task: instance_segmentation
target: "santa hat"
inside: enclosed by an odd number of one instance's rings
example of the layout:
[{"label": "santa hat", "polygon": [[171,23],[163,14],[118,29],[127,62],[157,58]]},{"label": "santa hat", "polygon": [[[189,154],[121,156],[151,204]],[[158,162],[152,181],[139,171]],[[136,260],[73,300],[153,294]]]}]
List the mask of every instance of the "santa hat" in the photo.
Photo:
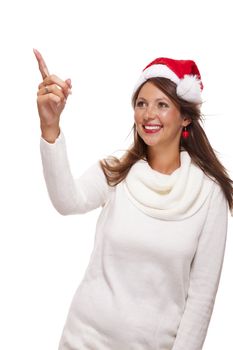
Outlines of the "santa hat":
[{"label": "santa hat", "polygon": [[133,91],[133,95],[140,86],[149,79],[155,77],[162,77],[167,78],[174,82],[177,86],[176,91],[178,96],[184,100],[196,103],[202,103],[201,94],[203,87],[201,80],[201,76],[199,71],[195,62],[191,60],[178,60],[167,58],[162,57],[154,60],[150,63],[144,68],[140,77],[135,86]]}]

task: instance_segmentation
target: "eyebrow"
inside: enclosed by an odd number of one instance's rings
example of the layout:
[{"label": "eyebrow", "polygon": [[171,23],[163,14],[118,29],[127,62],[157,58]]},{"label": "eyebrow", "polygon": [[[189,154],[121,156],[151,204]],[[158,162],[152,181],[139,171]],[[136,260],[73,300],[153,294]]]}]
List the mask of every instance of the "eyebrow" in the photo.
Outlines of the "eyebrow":
[{"label": "eyebrow", "polygon": [[[159,98],[155,99],[156,102],[164,100],[168,102],[170,102],[167,98],[163,97],[161,98]],[[143,97],[138,97],[137,100],[141,99],[145,101],[146,101],[148,100]]]}]

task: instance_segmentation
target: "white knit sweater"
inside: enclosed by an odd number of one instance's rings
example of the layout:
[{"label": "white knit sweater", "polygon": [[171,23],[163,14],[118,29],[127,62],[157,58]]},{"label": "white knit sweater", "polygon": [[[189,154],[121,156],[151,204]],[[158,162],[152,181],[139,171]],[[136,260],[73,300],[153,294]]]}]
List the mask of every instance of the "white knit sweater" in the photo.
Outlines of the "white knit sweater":
[{"label": "white knit sweater", "polygon": [[205,339],[214,304],[223,262],[227,231],[227,219],[228,215],[227,202],[220,187],[193,164],[187,152],[181,152],[181,167],[170,175],[165,175],[157,172],[143,159],[133,165],[125,180],[115,187],[109,187],[98,161],[92,165],[77,180],[72,177],[67,156],[64,136],[62,132],[54,144],[50,144],[41,138],[41,152],[45,179],[51,200],[55,208],[63,215],[84,213],[102,206],[96,227],[95,245],[84,277],[73,298],[59,346],[59,350],[201,350]]}]

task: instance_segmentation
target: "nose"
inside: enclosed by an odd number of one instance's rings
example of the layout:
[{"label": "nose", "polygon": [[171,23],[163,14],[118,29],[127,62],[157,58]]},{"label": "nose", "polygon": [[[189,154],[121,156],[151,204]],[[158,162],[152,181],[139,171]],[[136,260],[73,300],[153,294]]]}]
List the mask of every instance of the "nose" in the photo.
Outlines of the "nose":
[{"label": "nose", "polygon": [[158,114],[157,108],[153,105],[148,105],[146,109],[145,108],[145,113],[144,115],[145,119],[154,119]]}]

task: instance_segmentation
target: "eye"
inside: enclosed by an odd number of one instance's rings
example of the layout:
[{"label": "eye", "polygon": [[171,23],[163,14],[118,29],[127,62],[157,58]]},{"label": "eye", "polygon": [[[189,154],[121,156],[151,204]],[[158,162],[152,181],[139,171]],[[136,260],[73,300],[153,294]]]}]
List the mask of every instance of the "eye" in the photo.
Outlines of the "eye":
[{"label": "eye", "polygon": [[162,101],[161,100],[158,104],[159,108],[167,108],[170,106],[168,104]]},{"label": "eye", "polygon": [[137,101],[136,103],[136,107],[142,108],[146,106],[146,102],[141,100],[142,101]]}]

